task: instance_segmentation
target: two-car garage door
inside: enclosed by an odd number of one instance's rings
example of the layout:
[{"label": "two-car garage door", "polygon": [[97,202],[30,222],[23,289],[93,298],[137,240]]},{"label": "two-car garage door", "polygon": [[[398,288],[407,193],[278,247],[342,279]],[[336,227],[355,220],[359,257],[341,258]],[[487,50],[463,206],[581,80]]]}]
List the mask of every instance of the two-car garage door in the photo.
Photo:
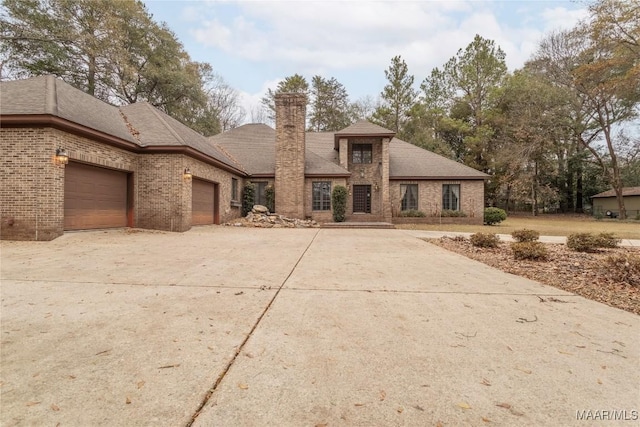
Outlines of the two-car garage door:
[{"label": "two-car garage door", "polygon": [[71,230],[122,227],[128,226],[128,191],[128,173],[74,162],[70,162],[65,168],[64,205],[64,230]]}]

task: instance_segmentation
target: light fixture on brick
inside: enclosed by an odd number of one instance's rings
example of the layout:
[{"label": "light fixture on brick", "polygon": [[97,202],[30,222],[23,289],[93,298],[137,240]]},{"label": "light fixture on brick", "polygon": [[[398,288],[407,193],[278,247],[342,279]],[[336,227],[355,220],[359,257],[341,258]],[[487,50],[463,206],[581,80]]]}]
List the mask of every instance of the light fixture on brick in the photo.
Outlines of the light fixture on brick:
[{"label": "light fixture on brick", "polygon": [[186,179],[190,179],[192,178],[192,174],[191,170],[187,167],[188,168],[185,168],[183,176]]},{"label": "light fixture on brick", "polygon": [[56,163],[61,164],[67,164],[69,160],[69,156],[66,150],[62,148],[57,148],[55,157]]}]

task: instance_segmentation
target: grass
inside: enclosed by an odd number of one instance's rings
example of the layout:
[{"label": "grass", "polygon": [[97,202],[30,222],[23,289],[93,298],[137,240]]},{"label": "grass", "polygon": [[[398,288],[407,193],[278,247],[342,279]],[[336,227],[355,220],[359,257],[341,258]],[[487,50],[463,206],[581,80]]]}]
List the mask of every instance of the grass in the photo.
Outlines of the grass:
[{"label": "grass", "polygon": [[556,215],[546,214],[541,216],[512,215],[500,224],[491,226],[480,225],[430,224],[412,224],[396,225],[396,228],[440,231],[479,232],[487,232],[499,234],[510,234],[514,231],[526,228],[538,231],[543,236],[566,236],[573,233],[595,233],[608,232],[613,233],[616,237],[626,239],[640,239],[640,222],[632,220],[622,221],[615,219],[607,219],[597,220],[590,216],[584,215]]}]

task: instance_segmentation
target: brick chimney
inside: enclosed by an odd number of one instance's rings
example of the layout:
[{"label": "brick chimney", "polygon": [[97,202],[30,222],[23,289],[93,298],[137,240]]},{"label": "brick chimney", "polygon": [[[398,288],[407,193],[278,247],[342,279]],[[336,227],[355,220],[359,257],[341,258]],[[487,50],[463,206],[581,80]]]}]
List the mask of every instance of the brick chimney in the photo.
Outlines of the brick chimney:
[{"label": "brick chimney", "polygon": [[276,121],[275,177],[275,209],[277,213],[288,217],[303,219],[305,214],[305,199],[304,195],[305,181],[305,140],[306,108],[307,100],[305,94],[293,93],[281,93],[275,95]]}]

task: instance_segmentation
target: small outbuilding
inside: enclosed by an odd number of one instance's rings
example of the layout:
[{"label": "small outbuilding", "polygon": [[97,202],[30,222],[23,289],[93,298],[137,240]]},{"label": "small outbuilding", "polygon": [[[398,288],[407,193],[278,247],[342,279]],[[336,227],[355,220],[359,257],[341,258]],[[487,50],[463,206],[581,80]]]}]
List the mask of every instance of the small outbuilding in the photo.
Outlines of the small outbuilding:
[{"label": "small outbuilding", "polygon": [[[619,209],[615,191],[612,189],[592,196],[593,214],[596,216],[603,216],[615,218],[619,216]],[[640,215],[640,187],[623,187],[623,198],[626,211],[627,217],[632,218]]]}]

